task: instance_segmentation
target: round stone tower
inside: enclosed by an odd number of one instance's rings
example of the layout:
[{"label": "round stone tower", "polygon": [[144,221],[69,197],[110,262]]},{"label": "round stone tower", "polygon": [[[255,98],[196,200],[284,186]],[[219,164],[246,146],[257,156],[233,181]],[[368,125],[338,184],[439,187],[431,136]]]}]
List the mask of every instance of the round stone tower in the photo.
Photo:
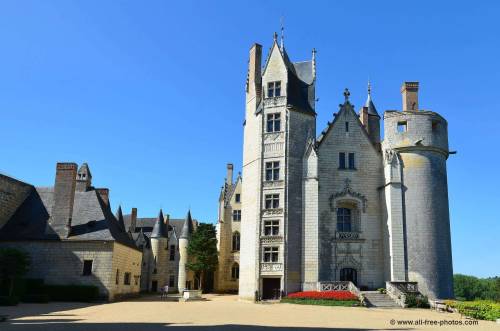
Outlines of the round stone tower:
[{"label": "round stone tower", "polygon": [[193,223],[190,211],[189,210],[184,222],[179,239],[179,262],[178,285],[178,290],[181,295],[186,288],[186,284],[188,271],[186,265],[188,261],[188,254],[187,249],[189,242],[190,237],[193,231]]},{"label": "round stone tower", "polygon": [[158,217],[154,225],[151,235],[151,249],[153,256],[153,262],[151,278],[152,282],[156,285],[151,285],[152,289],[156,288],[158,290],[162,287],[168,284],[167,274],[168,276],[168,234],[167,229],[161,208]]},{"label": "round stone tower", "polygon": [[401,89],[403,97],[403,111],[387,111],[384,115],[385,132],[383,146],[385,158],[398,157],[398,171],[401,184],[402,219],[404,258],[407,280],[418,282],[419,291],[433,298],[453,298],[453,278],[447,178],[446,162],[449,155],[447,127],[447,121],[437,113],[430,111],[418,110],[418,82],[405,82]]}]

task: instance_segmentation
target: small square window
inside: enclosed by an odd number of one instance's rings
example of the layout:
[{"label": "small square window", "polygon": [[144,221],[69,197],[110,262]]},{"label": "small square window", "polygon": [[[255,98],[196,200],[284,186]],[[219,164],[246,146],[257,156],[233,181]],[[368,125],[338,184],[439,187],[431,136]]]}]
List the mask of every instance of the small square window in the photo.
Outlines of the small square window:
[{"label": "small square window", "polygon": [[236,194],[235,197],[235,201],[236,203],[240,203],[241,201],[241,195],[240,194]]},{"label": "small square window", "polygon": [[263,262],[278,262],[279,258],[279,247],[264,247]]},{"label": "small square window", "polygon": [[241,210],[233,210],[233,221],[241,221]]},{"label": "small square window", "polygon": [[407,122],[405,121],[401,122],[398,122],[397,125],[397,131],[400,133],[406,132],[407,130]]},{"label": "small square window", "polygon": [[280,113],[274,113],[272,114],[268,114],[267,117],[267,132],[271,133],[272,132],[279,132],[281,129]]},{"label": "small square window", "polygon": [[267,194],[269,195],[265,195],[265,209],[275,209],[279,208],[279,194]]},{"label": "small square window", "polygon": [[264,223],[264,235],[267,236],[274,236],[279,235],[279,220],[266,220]]},{"label": "small square window", "polygon": [[280,161],[276,161],[274,162],[266,162],[266,181],[274,181],[279,180]]},{"label": "small square window", "polygon": [[92,270],[93,260],[84,260],[83,268],[83,272],[82,275],[85,276],[90,276],[92,274]]}]

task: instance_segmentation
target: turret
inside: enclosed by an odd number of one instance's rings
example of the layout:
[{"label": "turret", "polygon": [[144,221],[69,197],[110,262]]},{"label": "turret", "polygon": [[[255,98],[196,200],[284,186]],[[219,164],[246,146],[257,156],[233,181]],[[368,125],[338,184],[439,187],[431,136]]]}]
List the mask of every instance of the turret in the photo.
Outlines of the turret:
[{"label": "turret", "polygon": [[447,121],[438,113],[418,109],[418,82],[405,82],[401,89],[403,96],[403,112],[395,111],[386,111],[384,115],[385,138],[383,144],[383,149],[385,161],[386,199],[393,199],[393,203],[388,204],[388,223],[392,238],[401,238],[390,243],[392,251],[397,251],[398,244],[404,247],[404,256],[391,262],[392,274],[409,281],[416,281],[420,291],[430,297],[443,299],[453,297],[453,279],[450,230],[446,161],[449,155],[447,129]]},{"label": "turret", "polygon": [[159,214],[155,223],[153,229],[151,233],[151,249],[153,254],[154,262],[152,278],[152,281],[157,281],[158,289],[168,284],[168,277],[167,279],[168,271],[168,234],[164,219],[162,210],[160,208]]},{"label": "turret", "polygon": [[367,132],[371,140],[374,144],[378,144],[380,141],[380,117],[372,100],[371,95],[371,86],[369,81],[368,84],[368,95],[365,104],[360,111],[360,120]]},{"label": "turret", "polygon": [[179,265],[178,286],[178,290],[182,295],[183,290],[186,289],[187,272],[186,265],[188,261],[188,255],[187,248],[189,241],[191,235],[193,231],[193,223],[190,211],[188,211],[187,215],[184,222],[180,235],[179,240]]}]

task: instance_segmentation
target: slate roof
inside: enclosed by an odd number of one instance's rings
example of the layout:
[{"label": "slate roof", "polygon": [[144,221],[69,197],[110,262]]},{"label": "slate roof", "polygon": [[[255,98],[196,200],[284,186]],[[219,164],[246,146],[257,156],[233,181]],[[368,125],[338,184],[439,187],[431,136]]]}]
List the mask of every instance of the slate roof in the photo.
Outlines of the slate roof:
[{"label": "slate roof", "polygon": [[[276,48],[280,53],[287,69],[288,76],[287,93],[287,106],[299,111],[313,115],[315,115],[313,94],[315,78],[314,69],[314,61],[294,62],[296,63],[291,62],[285,48],[281,49],[277,44],[276,39],[268,54],[263,73],[264,74],[274,49]],[[262,102],[257,106],[256,113],[259,113],[262,109]]]},{"label": "slate roof", "polygon": [[[137,245],[137,238],[139,233],[143,232],[144,236],[149,240],[155,224],[158,218],[137,218],[136,223],[136,227],[135,231],[131,233]],[[185,219],[174,219],[170,218],[169,221],[168,233],[168,237],[172,237],[172,231],[174,231],[176,237],[179,238],[181,233],[182,228],[185,222]],[[124,217],[125,228],[130,232],[131,219],[131,215],[127,213]],[[193,219],[194,228],[197,224],[197,221]]]},{"label": "slate roof", "polygon": [[160,211],[150,236],[152,238],[168,238],[168,231],[167,226],[164,219],[162,210],[160,208]]},{"label": "slate roof", "polygon": [[182,228],[181,233],[179,238],[189,238],[192,233],[194,229],[193,225],[193,221],[191,215],[190,210],[189,210],[185,219],[185,221]]},{"label": "slate roof", "polygon": [[380,117],[371,98],[371,94],[369,92],[367,98],[367,99],[364,106],[368,108],[368,114],[378,116]]},{"label": "slate roof", "polygon": [[99,240],[116,241],[130,247],[136,248],[135,244],[129,234],[123,230],[118,221],[111,211],[110,207],[102,200],[98,193],[94,190],[83,192],[76,191],[74,200],[70,234],[67,238],[61,238],[53,231],[49,222],[54,203],[54,189],[44,187],[36,188],[31,185],[31,192],[6,223],[0,230],[0,240]]}]

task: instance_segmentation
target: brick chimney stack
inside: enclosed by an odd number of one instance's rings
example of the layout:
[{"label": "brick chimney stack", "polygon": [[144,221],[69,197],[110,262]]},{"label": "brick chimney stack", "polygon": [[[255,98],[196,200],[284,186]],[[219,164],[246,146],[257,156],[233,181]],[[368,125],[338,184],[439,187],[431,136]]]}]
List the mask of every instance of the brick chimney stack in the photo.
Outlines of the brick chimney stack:
[{"label": "brick chimney stack", "polygon": [[419,109],[418,106],[418,96],[419,82],[404,82],[401,88],[402,97],[403,105],[403,111],[416,111]]},{"label": "brick chimney stack", "polygon": [[133,233],[134,233],[136,229],[137,217],[137,208],[133,207],[131,211],[131,215],[130,232]]},{"label": "brick chimney stack", "polygon": [[77,171],[77,163],[57,163],[56,170],[56,175],[54,189],[54,201],[51,220],[49,226],[58,234],[60,238],[67,238],[70,234],[74,200],[75,194]]}]

